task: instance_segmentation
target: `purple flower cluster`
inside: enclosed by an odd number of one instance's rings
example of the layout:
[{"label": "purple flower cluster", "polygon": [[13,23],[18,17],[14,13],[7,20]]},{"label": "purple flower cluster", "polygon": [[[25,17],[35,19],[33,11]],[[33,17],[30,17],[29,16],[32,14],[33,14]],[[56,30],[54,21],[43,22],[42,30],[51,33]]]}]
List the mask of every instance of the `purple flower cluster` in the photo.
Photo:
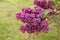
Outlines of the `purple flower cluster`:
[{"label": "purple flower cluster", "polygon": [[17,13],[16,15],[17,19],[19,19],[25,23],[26,22],[27,23],[31,23],[35,22],[35,24],[37,24],[36,20],[40,21],[42,19],[40,18],[44,18],[42,17],[43,15],[44,10],[43,9],[38,7],[34,7],[34,9],[28,8],[23,8],[21,13]]},{"label": "purple flower cluster", "polygon": [[[48,25],[49,25],[48,21],[47,21],[45,16],[43,16],[46,14],[47,18],[48,16],[52,17],[50,16],[55,16],[56,15],[55,12],[56,14],[55,9],[58,10],[60,10],[60,8],[54,5],[53,4],[51,0],[34,0],[34,4],[37,6],[32,9],[33,8],[23,8],[21,12],[17,13],[16,16],[17,19],[23,21],[21,22],[26,23],[24,25],[20,26],[19,30],[21,30],[21,32],[25,33],[26,32],[30,34],[32,33],[39,34],[41,32],[48,33],[49,29]],[[46,13],[44,14],[45,10],[51,10],[51,12],[47,13]],[[58,13],[58,12],[57,11],[57,13]]]},{"label": "purple flower cluster", "polygon": [[36,26],[31,24],[28,24],[21,26],[20,31],[21,29],[21,32],[25,33],[25,31],[30,34],[33,33],[37,34],[41,32],[48,33],[49,29],[48,26],[48,22],[45,20],[43,20],[40,24]]},{"label": "purple flower cluster", "polygon": [[50,0],[46,1],[48,0],[34,0],[34,4],[42,8],[47,9],[54,9],[55,7],[52,3],[52,1]]},{"label": "purple flower cluster", "polygon": [[52,0],[34,0],[34,4],[39,7],[43,8],[45,10],[49,9],[52,10],[50,13],[49,12],[47,16],[52,16],[53,17],[57,15],[55,11],[53,10],[57,9],[55,10],[60,10],[60,8],[57,6],[53,4]]},{"label": "purple flower cluster", "polygon": [[43,15],[44,13],[44,9],[43,9],[39,7],[34,7],[34,9],[28,8],[24,8],[23,7],[22,12],[16,14],[16,18],[19,20],[20,20],[25,23],[26,23],[26,24],[20,27],[20,29],[24,34],[25,30],[26,32],[31,34],[32,33],[36,33],[37,34],[42,31],[43,32],[47,33],[49,28],[48,27],[48,22]]},{"label": "purple flower cluster", "polygon": [[49,10],[47,9],[52,10],[52,11],[45,15],[48,16],[55,16],[56,14],[55,15],[56,11],[55,13],[54,9],[60,10],[60,8],[52,4],[52,1],[50,0],[46,1],[48,0],[34,0],[34,4],[37,6],[32,9],[33,8],[23,8],[22,11],[16,14],[16,18],[19,20],[20,20],[26,24],[24,25],[23,25],[18,29],[22,30],[20,31],[24,33],[26,32],[30,34],[33,33],[37,34],[41,32],[48,33],[49,29],[48,25],[49,25],[48,21],[47,21],[45,16],[44,15],[45,10]]}]

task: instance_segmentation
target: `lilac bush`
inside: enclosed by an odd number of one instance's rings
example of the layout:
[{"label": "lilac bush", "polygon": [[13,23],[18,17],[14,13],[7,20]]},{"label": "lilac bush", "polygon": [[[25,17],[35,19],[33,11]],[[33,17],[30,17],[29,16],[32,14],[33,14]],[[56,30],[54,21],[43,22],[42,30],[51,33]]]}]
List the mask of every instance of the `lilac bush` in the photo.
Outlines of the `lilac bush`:
[{"label": "lilac bush", "polygon": [[[21,32],[25,33],[26,32],[30,34],[32,33],[39,34],[41,32],[48,33],[49,29],[49,25],[48,27],[49,23],[47,19],[46,21],[46,16],[55,16],[56,15],[56,11],[53,11],[58,8],[59,11],[60,9],[60,8],[59,8],[53,4],[51,0],[46,1],[48,0],[34,0],[34,4],[37,6],[32,9],[33,8],[22,8],[22,11],[16,14],[16,18],[19,20],[20,20],[24,23],[26,24],[23,25],[19,27],[21,28],[18,28],[22,31]],[[45,10],[52,10],[50,12],[46,12],[46,15],[45,12],[44,14]],[[44,17],[44,15],[45,15],[45,16]]]},{"label": "lilac bush", "polygon": [[43,15],[44,13],[44,9],[43,9],[39,7],[34,7],[34,9],[28,8],[24,8],[23,7],[22,12],[16,14],[17,19],[23,21],[21,22],[27,23],[25,25],[21,26],[20,30],[24,33],[26,30],[26,32],[31,34],[32,33],[36,33],[37,34],[42,31],[43,32],[47,33],[49,28],[48,27],[48,22]]}]

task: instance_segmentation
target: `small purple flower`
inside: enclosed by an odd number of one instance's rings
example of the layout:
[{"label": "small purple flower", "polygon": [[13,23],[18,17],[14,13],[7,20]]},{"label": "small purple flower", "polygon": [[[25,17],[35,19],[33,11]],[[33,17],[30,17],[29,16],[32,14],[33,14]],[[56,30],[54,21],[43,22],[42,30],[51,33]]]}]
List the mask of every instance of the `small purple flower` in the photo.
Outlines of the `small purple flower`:
[{"label": "small purple flower", "polygon": [[21,32],[25,33],[26,29],[25,25],[21,26],[22,27],[18,30],[21,30]]},{"label": "small purple flower", "polygon": [[16,17],[19,21],[20,17],[20,14],[22,13],[18,13],[17,12]]}]

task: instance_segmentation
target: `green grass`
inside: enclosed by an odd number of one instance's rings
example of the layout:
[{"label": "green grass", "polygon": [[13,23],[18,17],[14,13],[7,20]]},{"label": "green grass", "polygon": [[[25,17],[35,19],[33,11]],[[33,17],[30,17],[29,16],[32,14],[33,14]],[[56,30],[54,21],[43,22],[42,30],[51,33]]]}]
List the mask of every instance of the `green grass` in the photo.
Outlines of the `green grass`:
[{"label": "green grass", "polygon": [[[15,18],[17,12],[19,12],[21,8],[25,7],[29,7],[33,8],[34,7],[33,2],[32,0],[4,0],[0,1],[0,40],[27,40],[28,39],[29,40],[28,37],[29,39],[30,35],[26,33],[23,33],[19,31],[19,25],[20,27],[23,23],[20,21],[16,20],[16,16]],[[30,40],[34,40],[36,39],[37,40],[58,40],[58,36],[57,29],[53,24],[51,25],[49,26],[51,26],[50,29],[49,33],[45,34],[46,33],[41,33],[34,38]],[[31,37],[33,37],[32,34]],[[59,37],[60,37],[60,36],[59,35]]]}]

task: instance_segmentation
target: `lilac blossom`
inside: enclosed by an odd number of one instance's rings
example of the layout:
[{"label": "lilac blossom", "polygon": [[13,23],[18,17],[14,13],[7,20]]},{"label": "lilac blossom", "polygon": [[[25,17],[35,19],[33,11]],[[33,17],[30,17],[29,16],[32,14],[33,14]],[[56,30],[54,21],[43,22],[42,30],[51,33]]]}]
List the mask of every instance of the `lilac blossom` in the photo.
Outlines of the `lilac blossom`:
[{"label": "lilac blossom", "polygon": [[34,0],[34,4],[44,9],[54,9],[55,7],[52,3],[52,1],[50,0],[46,1],[48,0]]},{"label": "lilac blossom", "polygon": [[41,32],[48,33],[49,30],[48,23],[46,20],[43,20],[41,23],[36,26],[34,25],[28,24],[21,26],[20,30],[24,33],[25,32],[29,33],[29,34],[33,33],[37,34]]},{"label": "lilac blossom", "polygon": [[20,20],[25,23],[27,24],[21,26],[20,29],[24,34],[26,32],[30,34],[32,33],[36,33],[37,34],[41,32],[46,32],[44,33],[48,32],[48,22],[43,15],[44,13],[44,9],[39,7],[34,7],[34,9],[28,8],[23,8],[21,12],[16,14],[16,18],[19,20]]}]

